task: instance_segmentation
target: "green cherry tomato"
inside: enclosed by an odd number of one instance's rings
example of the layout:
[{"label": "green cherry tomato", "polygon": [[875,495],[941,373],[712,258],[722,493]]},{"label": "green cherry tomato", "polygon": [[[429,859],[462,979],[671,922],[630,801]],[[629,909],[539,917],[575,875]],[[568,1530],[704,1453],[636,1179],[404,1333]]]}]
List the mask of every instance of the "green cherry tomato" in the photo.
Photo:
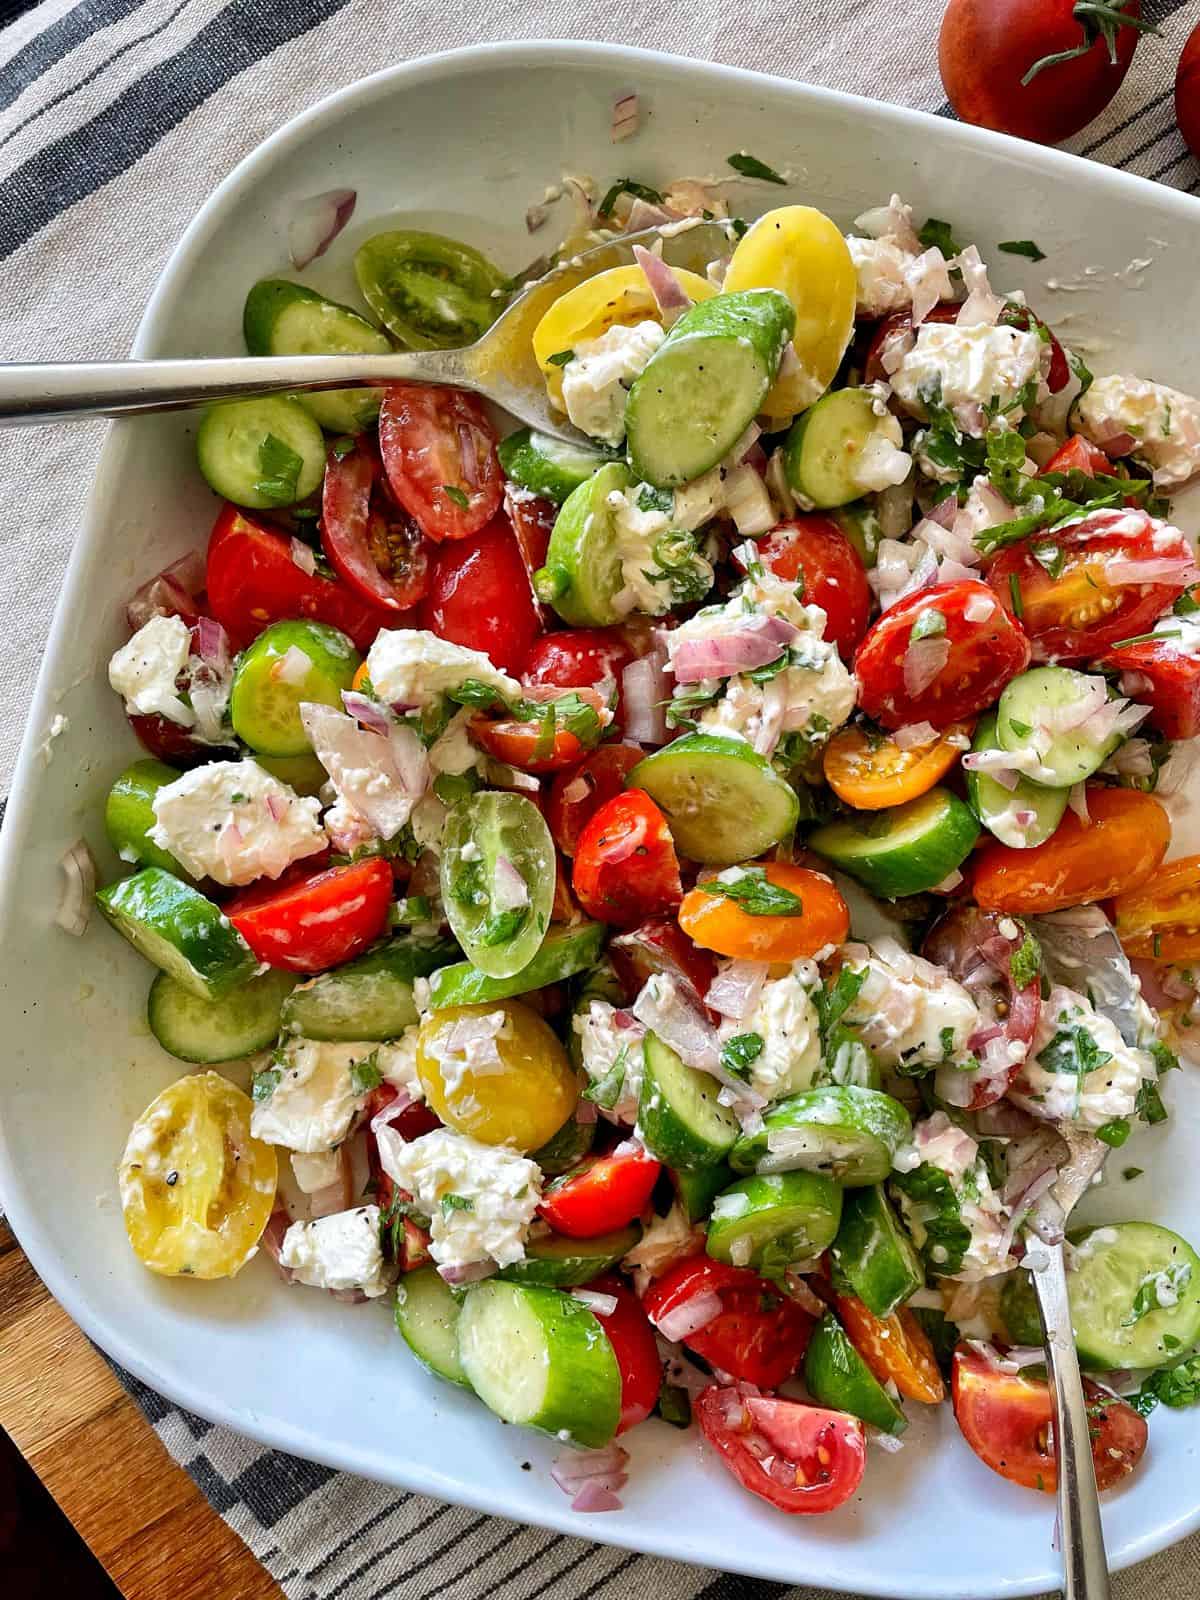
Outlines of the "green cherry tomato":
[{"label": "green cherry tomato", "polygon": [[359,288],[373,311],[395,338],[408,348],[424,349],[462,347],[476,341],[496,318],[506,301],[508,280],[487,258],[471,247],[444,236],[401,229],[372,236],[356,252],[355,270]]},{"label": "green cherry tomato", "polygon": [[451,928],[472,964],[492,978],[506,978],[524,968],[541,946],[550,922],[556,874],[555,852],[549,829],[537,807],[528,799],[512,792],[485,792],[455,806],[445,824],[441,862],[441,894]]}]

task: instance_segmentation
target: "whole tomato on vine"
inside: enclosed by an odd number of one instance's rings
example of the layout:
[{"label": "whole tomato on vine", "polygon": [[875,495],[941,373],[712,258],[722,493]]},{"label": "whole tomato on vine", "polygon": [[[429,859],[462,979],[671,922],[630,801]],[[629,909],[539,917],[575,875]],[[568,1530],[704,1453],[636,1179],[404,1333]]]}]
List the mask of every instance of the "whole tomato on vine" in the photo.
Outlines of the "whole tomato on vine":
[{"label": "whole tomato on vine", "polygon": [[1186,143],[1196,156],[1200,158],[1200,25],[1197,25],[1186,42],[1178,66],[1175,83],[1175,109],[1176,121]]}]

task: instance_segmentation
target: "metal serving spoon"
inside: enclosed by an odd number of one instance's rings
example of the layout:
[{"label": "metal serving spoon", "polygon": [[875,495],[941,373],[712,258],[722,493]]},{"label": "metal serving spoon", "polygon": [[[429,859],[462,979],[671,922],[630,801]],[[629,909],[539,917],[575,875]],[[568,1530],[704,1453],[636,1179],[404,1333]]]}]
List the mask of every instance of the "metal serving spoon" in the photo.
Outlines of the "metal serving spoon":
[{"label": "metal serving spoon", "polygon": [[459,349],[372,354],[136,360],[75,363],[0,363],[0,426],[175,410],[261,395],[377,386],[398,381],[458,386],[479,393],[535,429],[571,443],[592,442],[551,408],[532,348],[532,332],[550,303],[577,284],[605,270],[634,262],[633,245],[651,246],[661,239],[663,258],[671,265],[703,273],[708,262],[729,250],[728,236],[720,224],[700,222],[636,232],[576,255],[529,285],[475,344]]}]

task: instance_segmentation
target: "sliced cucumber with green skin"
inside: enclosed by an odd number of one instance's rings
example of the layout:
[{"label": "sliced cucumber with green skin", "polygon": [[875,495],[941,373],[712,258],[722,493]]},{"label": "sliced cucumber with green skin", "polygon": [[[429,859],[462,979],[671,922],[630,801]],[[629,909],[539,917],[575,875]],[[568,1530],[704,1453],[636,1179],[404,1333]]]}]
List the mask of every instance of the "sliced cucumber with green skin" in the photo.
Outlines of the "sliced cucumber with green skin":
[{"label": "sliced cucumber with green skin", "polygon": [[[387,355],[393,348],[388,338],[352,308],[326,298],[310,288],[282,279],[265,279],[252,286],[243,311],[243,333],[248,350],[255,356],[317,355],[351,353]],[[359,388],[297,395],[297,402],[324,428],[336,434],[356,434],[368,427],[378,414],[382,390]]]},{"label": "sliced cucumber with green skin", "polygon": [[808,847],[857,880],[872,893],[888,900],[933,889],[962,864],[973,848],[981,830],[969,807],[947,789],[935,787],[919,798],[895,808],[854,815],[820,827],[807,838]]},{"label": "sliced cucumber with green skin", "polygon": [[852,545],[868,569],[876,565],[879,543],[883,536],[877,511],[873,505],[864,500],[855,502],[833,509],[833,518]]},{"label": "sliced cucumber with green skin", "polygon": [[865,489],[859,477],[863,455],[872,436],[883,421],[874,410],[875,398],[870,390],[853,388],[834,391],[822,397],[794,423],[785,443],[785,469],[791,489],[820,509],[839,507],[861,498]]},{"label": "sliced cucumber with green skin", "polygon": [[430,1003],[431,1009],[485,1002],[515,996],[562,981],[595,964],[599,956],[607,929],[600,923],[585,923],[579,926],[552,927],[530,962],[518,972],[506,978],[492,978],[468,961],[440,968],[431,978]]},{"label": "sliced cucumber with green skin", "polygon": [[147,959],[174,978],[185,989],[203,999],[217,1000],[253,977],[258,963],[247,943],[213,902],[189,884],[157,867],[149,867],[98,892],[95,899],[106,919]]},{"label": "sliced cucumber with green skin", "polygon": [[846,1193],[840,1226],[830,1251],[834,1269],[844,1277],[853,1293],[879,1318],[886,1318],[925,1284],[925,1275],[918,1255],[880,1186],[851,1189]]},{"label": "sliced cucumber with green skin", "polygon": [[777,1173],[798,1170],[826,1173],[848,1188],[879,1184],[888,1176],[896,1149],[911,1137],[911,1121],[906,1110],[893,1097],[875,1090],[846,1086],[830,1086],[807,1090],[777,1103],[765,1112],[763,1129],[753,1134],[741,1134],[728,1159],[737,1172]]},{"label": "sliced cucumber with green skin", "polygon": [[230,716],[235,733],[253,750],[274,757],[293,757],[312,753],[312,744],[300,720],[300,704],[310,701],[342,709],[341,692],[349,689],[362,659],[347,635],[326,624],[307,620],[292,620],[273,623],[260,634],[240,657],[233,679],[230,700]]},{"label": "sliced cucumber with green skin", "polygon": [[[1028,751],[1033,730],[1048,713],[1067,711],[1087,698],[1095,677],[1065,667],[1043,666],[1032,669],[1011,680],[1002,692],[997,707],[996,734],[1001,748],[1014,753]],[[1092,775],[1122,742],[1123,736],[1116,732],[1102,742],[1074,730],[1053,734],[1047,750],[1038,757],[1045,771],[1054,775],[1043,780],[1049,787],[1068,788]]]},{"label": "sliced cucumber with green skin", "polygon": [[434,1266],[427,1266],[404,1274],[396,1288],[394,1315],[396,1327],[413,1354],[434,1375],[466,1388],[471,1387],[458,1355],[458,1326],[461,1308],[459,1302]]},{"label": "sliced cucumber with green skin", "polygon": [[713,1205],[707,1236],[707,1252],[713,1258],[731,1265],[750,1266],[767,1278],[781,1278],[793,1263],[807,1261],[820,1255],[836,1237],[842,1210],[842,1192],[831,1178],[817,1172],[792,1171],[766,1176],[753,1175],[739,1180],[722,1193]]},{"label": "sliced cucumber with green skin", "polygon": [[736,1142],[741,1127],[732,1110],[718,1103],[719,1083],[713,1076],[687,1066],[669,1046],[652,1033],[646,1033],[643,1050],[643,1073],[637,1122],[645,1145],[663,1164],[676,1169],[696,1169],[715,1165],[726,1158]]},{"label": "sliced cucumber with green skin", "polygon": [[608,462],[570,493],[560,509],[549,539],[545,564],[533,577],[538,597],[570,625],[588,627],[612,625],[621,620],[613,602],[625,586],[615,528],[613,508],[607,503],[609,494],[626,492],[632,481],[628,469],[621,463]]},{"label": "sliced cucumber with green skin", "polygon": [[[1001,842],[1013,848],[1033,848],[1045,842],[1056,830],[1066,810],[1069,791],[1044,787],[1023,776],[1018,778],[1015,788],[1010,791],[986,773],[966,770],[967,798],[976,817]],[[979,722],[972,744],[974,753],[1002,748],[997,735],[997,715],[990,713]],[[1032,820],[1024,824],[1017,822],[1018,815],[1032,816]]]},{"label": "sliced cucumber with green skin", "polygon": [[795,792],[773,766],[742,739],[694,732],[677,739],[638,764],[627,778],[628,787],[644,789],[665,814],[678,851],[697,863],[726,866],[756,858],[793,831],[800,812]]},{"label": "sliced cucumber with green skin", "polygon": [[776,289],[754,289],[719,295],[695,305],[680,317],[631,389],[625,411],[629,457],[636,476],[658,487],[674,487],[701,476],[724,458],[757,415],[779,369],[782,353],[794,333],[795,313],[790,301]]},{"label": "sliced cucumber with green skin", "polygon": [[506,1281],[563,1289],[583,1285],[618,1264],[639,1242],[642,1230],[636,1223],[605,1235],[582,1240],[553,1235],[527,1241],[525,1259],[500,1270],[498,1276]]},{"label": "sliced cucumber with green skin", "polygon": [[805,1355],[804,1382],[811,1396],[818,1404],[856,1416],[885,1433],[899,1435],[908,1425],[908,1419],[871,1372],[832,1313],[827,1313],[814,1330]]},{"label": "sliced cucumber with green skin", "polygon": [[531,1153],[530,1157],[548,1178],[558,1176],[571,1170],[590,1152],[598,1129],[598,1121],[580,1122],[572,1115],[546,1144]]},{"label": "sliced cucumber with green skin", "polygon": [[147,1020],[158,1042],[177,1059],[200,1064],[213,1064],[236,1060],[273,1045],[280,1030],[281,1005],[297,981],[295,975],[281,970],[269,971],[216,1000],[202,998],[162,971],[152,983],[147,1003]]},{"label": "sliced cucumber with green skin", "polygon": [[420,1020],[413,994],[414,980],[428,976],[459,953],[456,943],[448,939],[423,939],[407,936],[397,938],[338,968],[293,989],[284,1002],[281,1014],[281,1031],[309,1039],[334,1042],[382,1041],[394,1038]]},{"label": "sliced cucumber with green skin", "polygon": [[716,1197],[735,1181],[735,1175],[727,1162],[722,1161],[714,1165],[696,1169],[671,1169],[670,1177],[679,1203],[687,1221],[693,1224],[708,1221]]},{"label": "sliced cucumber with green skin", "polygon": [[108,795],[105,810],[105,827],[110,842],[122,861],[141,866],[154,866],[191,882],[191,877],[170,853],[154,842],[149,835],[156,822],[152,801],[158,790],[181,776],[179,771],[155,759],[142,759],[132,764],[115,781]]},{"label": "sliced cucumber with green skin", "polygon": [[616,1357],[598,1319],[581,1302],[558,1290],[492,1279],[473,1288],[464,1301],[458,1323],[458,1353],[465,1375],[480,1399],[504,1421],[534,1428],[586,1448],[599,1448],[611,1441],[620,1419],[622,1384]]},{"label": "sliced cucumber with green skin", "polygon": [[263,397],[214,405],[205,412],[196,435],[197,461],[203,475],[214,492],[237,505],[252,509],[269,509],[297,503],[311,496],[322,483],[326,458],[325,442],[319,424],[296,400],[285,397]]},{"label": "sliced cucumber with green skin", "polygon": [[571,494],[611,460],[604,452],[569,443],[524,427],[499,442],[497,451],[501,466],[507,478],[518,486],[561,505]]},{"label": "sliced cucumber with green skin", "polygon": [[440,880],[441,897],[450,926],[470,961],[489,977],[505,980],[526,968],[540,949],[549,927],[556,877],[555,849],[549,829],[538,808],[527,797],[511,792],[485,791],[453,806],[443,828]]},{"label": "sliced cucumber with green skin", "polygon": [[311,797],[316,796],[329,781],[328,774],[316,756],[311,753],[293,756],[275,757],[258,752],[255,757],[259,765],[300,794]]},{"label": "sliced cucumber with green skin", "polygon": [[1070,1237],[1074,1249],[1067,1277],[1072,1323],[1081,1364],[1099,1370],[1156,1367],[1188,1353],[1200,1342],[1200,1257],[1179,1234],[1149,1222],[1128,1222],[1073,1232]]}]

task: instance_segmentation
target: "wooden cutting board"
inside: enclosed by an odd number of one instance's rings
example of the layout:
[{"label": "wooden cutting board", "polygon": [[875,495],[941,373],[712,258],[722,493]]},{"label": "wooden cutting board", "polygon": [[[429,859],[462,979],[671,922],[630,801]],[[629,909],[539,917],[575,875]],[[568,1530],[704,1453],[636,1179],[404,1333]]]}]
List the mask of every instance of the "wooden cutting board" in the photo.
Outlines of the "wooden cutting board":
[{"label": "wooden cutting board", "polygon": [[282,1591],[245,1545],[209,1506],[189,1476],[171,1460],[155,1433],[102,1358],[41,1283],[7,1226],[0,1220],[0,1423],[128,1600],[283,1600]]}]

